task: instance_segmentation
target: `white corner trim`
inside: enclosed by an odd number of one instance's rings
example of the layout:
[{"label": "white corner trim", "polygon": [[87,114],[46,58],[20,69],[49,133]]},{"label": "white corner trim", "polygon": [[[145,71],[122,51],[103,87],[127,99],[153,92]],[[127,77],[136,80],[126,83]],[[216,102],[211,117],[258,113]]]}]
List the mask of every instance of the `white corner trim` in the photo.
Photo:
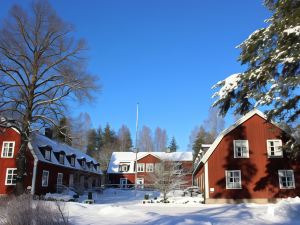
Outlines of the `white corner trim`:
[{"label": "white corner trim", "polygon": [[208,172],[209,173],[208,167],[208,163],[207,161],[204,165],[204,174],[205,178],[204,176],[205,182],[205,199],[208,199],[209,197],[209,181],[208,176],[209,176]]},{"label": "white corner trim", "polygon": [[[211,146],[207,151],[194,169],[195,170],[199,167],[200,163],[205,163],[214,151],[225,135],[226,135],[240,125],[249,119],[253,116],[257,114],[258,115],[264,119],[267,120],[267,116],[264,113],[257,109],[253,109],[253,110],[249,112],[241,118],[234,123],[233,125],[226,129],[222,131],[216,139]],[[281,129],[278,124],[273,121],[269,121],[280,129]]]}]

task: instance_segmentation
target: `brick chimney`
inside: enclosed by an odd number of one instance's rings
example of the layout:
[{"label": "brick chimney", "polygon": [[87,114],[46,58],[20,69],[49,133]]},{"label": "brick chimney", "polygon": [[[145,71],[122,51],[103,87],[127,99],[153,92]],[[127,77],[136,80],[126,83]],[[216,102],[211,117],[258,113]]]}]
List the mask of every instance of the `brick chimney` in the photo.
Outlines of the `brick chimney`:
[{"label": "brick chimney", "polygon": [[45,136],[49,138],[50,139],[54,138],[53,137],[53,132],[51,128],[45,128]]}]

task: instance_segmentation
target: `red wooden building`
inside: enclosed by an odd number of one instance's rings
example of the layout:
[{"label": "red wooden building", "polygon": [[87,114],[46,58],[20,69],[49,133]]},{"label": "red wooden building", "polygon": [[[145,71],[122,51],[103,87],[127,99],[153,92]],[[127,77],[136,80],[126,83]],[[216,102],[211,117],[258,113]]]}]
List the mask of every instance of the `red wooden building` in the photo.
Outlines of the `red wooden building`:
[{"label": "red wooden building", "polygon": [[135,184],[135,163],[137,158],[137,184],[141,187],[150,187],[154,184],[150,177],[153,172],[159,167],[162,161],[172,161],[178,163],[185,175],[184,178],[184,184],[180,188],[184,188],[192,185],[192,152],[175,152],[171,153],[161,152],[139,152],[136,157],[136,153],[132,152],[114,152],[112,155],[107,172],[108,178],[111,185],[116,187],[127,188],[133,187]]},{"label": "red wooden building", "polygon": [[267,121],[266,116],[261,112],[257,110],[253,110],[247,114],[230,127],[222,132],[214,142],[206,151],[200,152],[195,163],[193,174],[194,185],[198,185],[200,189],[205,195],[205,203],[212,203],[235,202],[274,202],[282,198],[300,196],[300,169],[299,160],[292,160],[282,148],[287,136],[280,127],[274,123]]},{"label": "red wooden building", "polygon": [[[31,140],[26,151],[26,174],[24,182],[26,188],[30,189],[31,193],[39,195],[47,193],[60,191],[67,187],[74,188],[74,187],[82,189],[100,186],[102,172],[99,167],[99,163],[94,159],[80,151],[73,148],[65,144],[59,143],[47,137],[37,133],[36,133],[31,136]],[[20,132],[15,128],[10,128],[0,127],[0,144],[1,148],[0,157],[0,195],[10,194],[14,192],[16,181],[16,173],[17,169],[16,160],[21,142]]]}]

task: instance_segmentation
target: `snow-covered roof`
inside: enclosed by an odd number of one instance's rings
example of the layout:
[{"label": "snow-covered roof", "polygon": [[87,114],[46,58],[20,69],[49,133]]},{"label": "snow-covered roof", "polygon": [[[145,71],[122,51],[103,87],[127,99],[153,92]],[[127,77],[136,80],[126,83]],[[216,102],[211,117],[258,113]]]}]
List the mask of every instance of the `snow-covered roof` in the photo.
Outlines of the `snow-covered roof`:
[{"label": "snow-covered roof", "polygon": [[[71,166],[69,162],[66,158],[66,156],[74,155],[75,154],[76,155],[76,159],[81,159],[85,158],[87,163],[91,163],[91,162],[95,165],[99,163],[93,158],[84,153],[79,150],[72,147],[66,144],[62,143],[60,143],[40,134],[36,133],[35,133],[31,135],[31,140],[29,146],[29,148],[33,151],[35,158],[36,156],[39,161],[41,161],[61,166],[89,172],[97,173],[98,174],[102,174],[102,173],[101,169],[97,170],[93,167],[89,168],[86,165],[86,168],[83,168],[78,161],[79,160],[75,160],[75,166]],[[51,161],[45,159],[40,149],[41,147],[45,147],[49,145],[52,149],[51,154]],[[63,151],[66,154],[64,162],[64,164],[60,164],[57,159],[54,153],[58,153]]]},{"label": "snow-covered roof", "polygon": [[[212,154],[223,138],[226,135],[240,125],[249,119],[253,116],[257,114],[258,115],[266,120],[267,120],[267,116],[264,113],[257,109],[253,109],[253,110],[244,115],[243,117],[236,121],[233,125],[226,129],[222,131],[216,139],[203,156],[197,163],[195,167],[194,168],[194,173],[201,163],[206,163],[209,158]],[[275,122],[271,121],[270,121],[272,124],[280,128],[281,129]]]},{"label": "snow-covered roof", "polygon": [[[129,170],[126,172],[121,172],[124,173],[134,173],[134,163],[136,159],[136,153],[132,152],[113,152],[110,161],[107,172],[110,173],[120,173],[119,171],[119,167],[120,163],[124,163],[129,165]],[[138,152],[137,157],[138,160],[148,155],[152,155],[155,157],[159,158],[160,160],[181,161],[192,161],[193,157],[193,156],[192,152],[173,152],[169,153],[165,152]]]}]

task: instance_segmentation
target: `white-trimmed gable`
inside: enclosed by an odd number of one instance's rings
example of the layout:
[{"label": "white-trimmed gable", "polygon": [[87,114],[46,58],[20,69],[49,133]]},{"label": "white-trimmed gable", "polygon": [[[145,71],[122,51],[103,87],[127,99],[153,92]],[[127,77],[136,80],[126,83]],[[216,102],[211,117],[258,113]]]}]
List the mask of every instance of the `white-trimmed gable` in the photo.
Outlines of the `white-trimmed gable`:
[{"label": "white-trimmed gable", "polygon": [[[226,135],[233,130],[248,120],[255,115],[257,115],[261,117],[266,120],[267,120],[267,116],[264,113],[257,109],[253,109],[253,110],[244,115],[243,117],[236,121],[233,125],[226,129],[222,131],[200,160],[200,161],[197,162],[195,167],[193,173],[197,170],[200,164],[205,164],[216,148],[222,140],[224,137]],[[281,129],[278,124],[277,124],[273,121],[271,121],[269,122]]]}]

